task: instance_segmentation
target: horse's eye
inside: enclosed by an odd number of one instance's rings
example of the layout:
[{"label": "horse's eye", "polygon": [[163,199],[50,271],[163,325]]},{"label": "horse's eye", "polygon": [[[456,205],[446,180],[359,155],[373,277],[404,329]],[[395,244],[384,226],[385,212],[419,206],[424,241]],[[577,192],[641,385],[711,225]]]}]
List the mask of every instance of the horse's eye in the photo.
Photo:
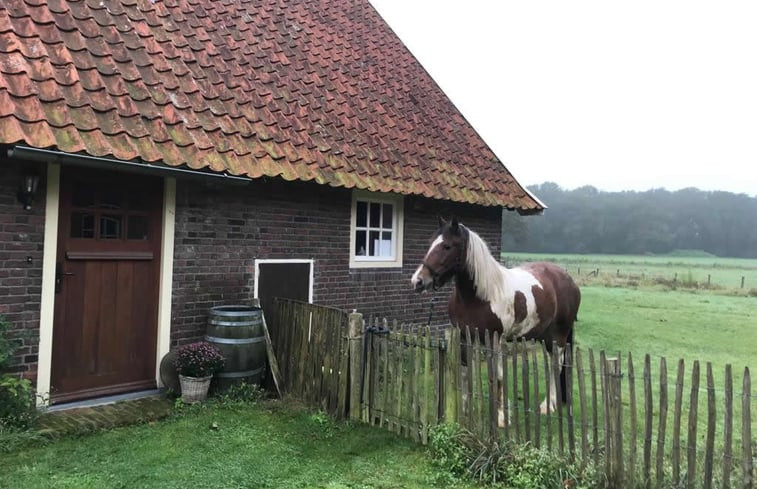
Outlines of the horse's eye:
[{"label": "horse's eye", "polygon": [[444,244],[443,247],[446,250],[450,250],[451,248],[452,247],[448,244]]}]

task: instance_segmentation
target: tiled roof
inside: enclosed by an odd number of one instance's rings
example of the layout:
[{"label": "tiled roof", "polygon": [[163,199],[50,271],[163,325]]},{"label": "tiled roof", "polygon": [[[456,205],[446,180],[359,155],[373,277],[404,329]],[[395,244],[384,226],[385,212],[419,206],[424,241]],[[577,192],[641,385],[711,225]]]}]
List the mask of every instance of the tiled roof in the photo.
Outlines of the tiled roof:
[{"label": "tiled roof", "polygon": [[257,178],[266,176],[384,192],[390,191],[470,203],[533,210],[542,208],[517,182],[366,0],[285,1],[281,0],[1,0],[0,5],[0,144],[23,143],[33,147],[216,171]]}]

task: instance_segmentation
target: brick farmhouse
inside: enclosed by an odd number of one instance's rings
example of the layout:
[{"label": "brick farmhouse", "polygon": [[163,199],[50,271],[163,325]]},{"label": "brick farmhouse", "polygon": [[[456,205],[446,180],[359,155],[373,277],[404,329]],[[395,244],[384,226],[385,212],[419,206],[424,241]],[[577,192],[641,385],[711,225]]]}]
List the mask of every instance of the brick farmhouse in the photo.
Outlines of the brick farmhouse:
[{"label": "brick farmhouse", "polygon": [[[173,347],[203,336],[211,306],[242,303],[280,293],[331,306],[408,321],[426,321],[430,297],[412,294],[408,279],[424,254],[438,217],[455,215],[485,238],[495,254],[499,252],[502,208],[535,214],[544,206],[518,183],[366,0],[283,1],[279,0],[5,0],[0,7],[0,313],[11,323],[11,338],[19,345],[10,368],[32,380],[53,403],[156,387],[160,359]],[[445,320],[444,299],[434,306],[436,321]]]}]

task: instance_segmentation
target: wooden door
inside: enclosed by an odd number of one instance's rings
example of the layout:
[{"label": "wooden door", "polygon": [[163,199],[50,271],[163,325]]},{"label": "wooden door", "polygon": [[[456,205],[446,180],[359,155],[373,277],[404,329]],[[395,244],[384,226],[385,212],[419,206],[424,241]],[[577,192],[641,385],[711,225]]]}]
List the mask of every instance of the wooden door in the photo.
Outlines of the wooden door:
[{"label": "wooden door", "polygon": [[60,402],[155,387],[159,270],[162,220],[162,180],[153,177],[94,172],[90,170],[64,168],[61,180],[51,382],[51,401]]},{"label": "wooden door", "polygon": [[[278,322],[274,320],[275,308],[275,298],[285,298],[308,302],[310,297],[310,277],[312,262],[274,262],[259,261],[258,266],[259,271],[257,279],[258,283],[258,295],[262,309],[266,317],[272,325]],[[274,336],[279,332],[271,331]]]}]

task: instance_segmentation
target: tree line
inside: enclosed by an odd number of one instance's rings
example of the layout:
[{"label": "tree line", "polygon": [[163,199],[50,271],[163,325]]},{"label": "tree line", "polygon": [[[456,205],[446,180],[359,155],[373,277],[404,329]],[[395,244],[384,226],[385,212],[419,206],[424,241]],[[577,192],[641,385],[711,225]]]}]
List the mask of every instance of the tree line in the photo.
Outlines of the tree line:
[{"label": "tree line", "polygon": [[680,250],[701,250],[718,256],[757,258],[757,197],[722,191],[704,191],[693,188],[671,191],[656,189],[640,192],[636,191],[606,192],[587,186],[567,191],[551,181],[529,187],[530,191],[549,207],[542,216],[522,216],[506,210],[503,215],[502,250],[551,253],[662,254]]}]

